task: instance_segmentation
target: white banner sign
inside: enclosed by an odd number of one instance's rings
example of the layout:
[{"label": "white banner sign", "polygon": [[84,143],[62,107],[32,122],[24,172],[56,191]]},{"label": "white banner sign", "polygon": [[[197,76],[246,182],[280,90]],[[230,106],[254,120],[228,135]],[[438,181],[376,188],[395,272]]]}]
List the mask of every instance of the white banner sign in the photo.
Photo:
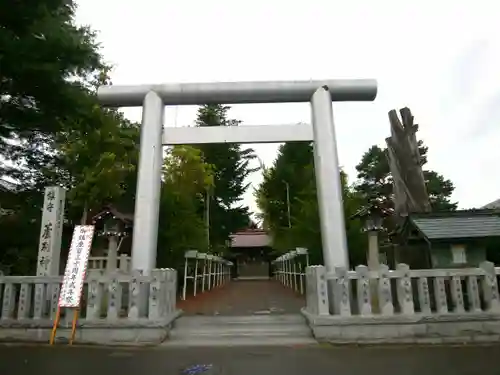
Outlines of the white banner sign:
[{"label": "white banner sign", "polygon": [[87,266],[89,256],[94,232],[94,226],[90,225],[80,225],[75,227],[73,235],[65,272],[60,293],[59,302],[59,307],[79,307]]}]

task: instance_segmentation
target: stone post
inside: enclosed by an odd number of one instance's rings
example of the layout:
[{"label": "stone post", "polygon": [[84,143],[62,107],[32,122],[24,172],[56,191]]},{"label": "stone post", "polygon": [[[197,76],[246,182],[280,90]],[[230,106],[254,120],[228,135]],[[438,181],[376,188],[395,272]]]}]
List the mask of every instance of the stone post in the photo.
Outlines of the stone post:
[{"label": "stone post", "polygon": [[368,267],[370,271],[376,271],[380,268],[379,254],[378,235],[378,231],[370,230],[368,233],[368,250],[367,259]]},{"label": "stone post", "polygon": [[442,277],[434,277],[434,291],[436,307],[436,312],[439,314],[444,314],[448,313],[448,305],[447,301],[446,290],[445,279]]},{"label": "stone post", "polygon": [[401,275],[397,280],[397,296],[398,300],[401,310],[401,314],[410,315],[414,315],[414,306],[412,288],[410,270],[408,265],[404,264],[398,264],[396,269]]},{"label": "stone post", "polygon": [[114,272],[109,274],[108,285],[108,298],[107,315],[107,319],[112,321],[116,321],[120,316],[122,304],[122,287],[118,277],[120,277],[116,270]]},{"label": "stone post", "polygon": [[14,315],[15,309],[15,300],[16,294],[15,287],[13,283],[6,283],[4,288],[2,308],[2,312],[1,319],[4,320],[12,319]]},{"label": "stone post", "polygon": [[326,270],[324,266],[311,266],[306,268],[306,291],[307,311],[312,314],[317,315],[329,315],[329,307],[326,280]]},{"label": "stone post", "polygon": [[343,316],[351,316],[351,300],[350,283],[347,269],[344,267],[338,267],[334,269],[335,275],[335,279],[328,282],[328,286],[331,291],[331,294],[333,302],[332,310],[336,315]]},{"label": "stone post", "polygon": [[101,309],[103,294],[103,287],[100,281],[100,277],[99,272],[91,270],[90,271],[87,278],[88,280],[88,295],[86,311],[86,319],[90,321],[91,320],[96,320],[100,319],[101,315]]},{"label": "stone post", "polygon": [[369,279],[368,268],[361,265],[356,267],[357,279],[356,287],[357,289],[357,300],[359,312],[360,315],[372,315],[372,307],[370,301],[374,302],[371,297],[372,286],[377,286]]},{"label": "stone post", "polygon": [[116,236],[112,235],[108,237],[109,241],[108,248],[107,260],[106,271],[110,273],[112,273],[117,269],[117,265],[118,253],[117,255],[118,247],[118,236]]},{"label": "stone post", "polygon": [[[64,219],[65,196],[66,192],[63,188],[56,186],[52,186],[45,189],[44,201],[39,242],[36,276],[59,276],[62,234]],[[41,310],[36,312],[43,315],[46,311],[54,289],[55,285],[36,284],[34,288],[35,301],[41,302],[36,307]]]},{"label": "stone post", "polygon": [[38,252],[37,271],[37,276],[58,276],[60,259],[62,233],[64,217],[65,195],[65,191],[62,187],[52,186],[45,189],[44,203],[42,216],[42,220]]},{"label": "stone post", "polygon": [[[378,231],[374,230],[368,230],[368,252],[367,257],[368,269],[371,271],[379,271],[380,266],[379,255]],[[370,296],[371,308],[372,312],[376,313],[380,312],[378,297],[378,284],[379,282],[377,278],[369,280],[370,288]]]},{"label": "stone post", "polygon": [[490,262],[482,262],[479,267],[484,270],[485,274],[482,280],[482,288],[487,311],[492,312],[498,313],[500,310],[500,300],[497,280],[495,268],[494,264]]},{"label": "stone post", "polygon": [[18,312],[17,319],[28,319],[30,314],[31,306],[31,300],[32,284],[22,283],[20,287],[19,297]]},{"label": "stone post", "polygon": [[121,254],[119,257],[120,261],[119,262],[119,270],[124,273],[128,273],[130,269],[129,260],[127,255],[125,254]]},{"label": "stone post", "polygon": [[381,265],[379,269],[378,292],[379,310],[382,315],[394,315],[394,310],[392,294],[391,284],[389,276],[389,269],[387,265]]},{"label": "stone post", "polygon": [[431,300],[429,288],[428,281],[427,277],[420,277],[418,280],[418,294],[421,313],[430,315],[431,313]]},{"label": "stone post", "polygon": [[149,286],[149,300],[148,317],[150,320],[157,321],[162,318],[165,308],[165,298],[161,294],[165,292],[162,290],[162,286],[165,286],[164,277],[165,279],[165,270],[161,269],[153,269],[151,272],[151,280]]}]

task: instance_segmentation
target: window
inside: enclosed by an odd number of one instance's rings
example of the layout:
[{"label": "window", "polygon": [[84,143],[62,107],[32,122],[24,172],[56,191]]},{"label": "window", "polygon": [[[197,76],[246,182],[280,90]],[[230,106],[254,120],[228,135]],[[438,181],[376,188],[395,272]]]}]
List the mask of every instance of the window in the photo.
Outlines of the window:
[{"label": "window", "polygon": [[452,256],[452,260],[454,264],[464,264],[467,262],[466,255],[466,247],[463,245],[452,245],[451,248]]}]

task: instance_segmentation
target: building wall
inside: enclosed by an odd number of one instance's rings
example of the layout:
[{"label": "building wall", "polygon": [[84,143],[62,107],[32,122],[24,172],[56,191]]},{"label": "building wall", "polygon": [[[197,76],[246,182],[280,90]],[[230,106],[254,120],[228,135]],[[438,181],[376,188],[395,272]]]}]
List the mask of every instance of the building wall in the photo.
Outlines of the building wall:
[{"label": "building wall", "polygon": [[449,268],[472,267],[478,267],[481,262],[486,261],[486,250],[484,246],[477,242],[471,242],[467,243],[456,243],[456,245],[462,245],[465,247],[466,263],[454,263],[452,248],[453,243],[449,244],[443,243],[436,244],[432,246],[432,264],[433,268]]},{"label": "building wall", "polygon": [[270,260],[268,256],[270,249],[266,247],[257,247],[253,248],[234,248],[231,250],[232,254],[231,258],[235,265],[235,273],[232,277],[268,277],[270,273]]},{"label": "building wall", "polygon": [[422,241],[423,242],[414,243],[407,245],[397,246],[395,249],[395,264],[391,264],[393,268],[398,263],[404,263],[409,265],[413,269],[423,269],[431,267],[429,256],[429,247],[427,243]]}]

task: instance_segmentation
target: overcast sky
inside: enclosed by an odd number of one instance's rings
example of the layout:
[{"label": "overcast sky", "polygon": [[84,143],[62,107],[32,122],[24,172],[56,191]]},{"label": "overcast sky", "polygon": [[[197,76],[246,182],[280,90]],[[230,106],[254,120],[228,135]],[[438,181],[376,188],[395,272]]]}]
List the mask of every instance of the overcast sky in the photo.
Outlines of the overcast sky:
[{"label": "overcast sky", "polygon": [[[374,103],[334,103],[340,162],[348,173],[351,181],[355,179],[355,166],[365,151],[373,144],[385,145],[384,140],[390,133],[387,111],[406,106],[410,107],[420,128],[418,135],[429,147],[429,166],[453,181],[456,187],[454,198],[462,208],[478,207],[500,197],[500,53],[497,7],[494,0],[455,1],[357,0],[133,0],[80,0],[76,21],[98,30],[104,58],[115,67],[112,76],[113,84],[122,84],[272,80],[298,80],[344,78],[376,78],[379,84],[379,94]],[[311,122],[308,104],[234,105],[230,116],[250,125]],[[166,126],[185,126],[193,123],[197,107],[173,107],[166,110]],[[278,145],[252,145],[266,165],[270,165],[275,157]],[[140,121],[141,109],[128,109],[124,111],[131,120]],[[245,201],[255,211],[251,189],[246,195]],[[261,180],[258,172],[250,180],[256,187]]]}]

